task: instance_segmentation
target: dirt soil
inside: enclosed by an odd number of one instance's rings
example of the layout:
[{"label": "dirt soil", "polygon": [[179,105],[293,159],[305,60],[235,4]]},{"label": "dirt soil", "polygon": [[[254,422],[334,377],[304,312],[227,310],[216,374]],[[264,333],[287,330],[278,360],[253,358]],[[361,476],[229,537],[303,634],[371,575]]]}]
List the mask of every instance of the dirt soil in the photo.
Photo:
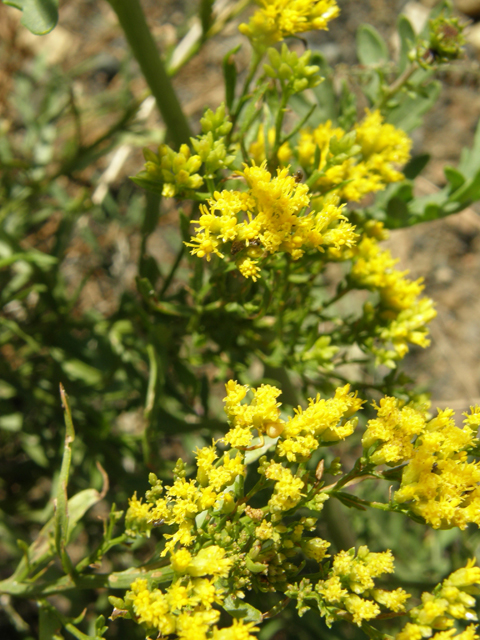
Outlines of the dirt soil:
[{"label": "dirt soil", "polygon": [[[406,360],[407,371],[426,389],[431,391],[434,405],[465,411],[469,404],[480,402],[480,206],[475,204],[471,209],[443,220],[392,233],[390,244],[402,267],[409,268],[412,276],[425,278],[426,293],[436,301],[438,317],[432,324],[432,347],[426,350],[415,350]],[[106,2],[69,0],[61,4],[59,28],[43,39],[31,36],[18,26],[18,11],[0,4],[0,39],[10,38],[15,47],[7,68],[4,62],[0,72],[0,118],[2,105],[1,98],[8,90],[8,74],[16,73],[31,57],[33,52],[47,51],[52,65],[61,65],[66,69],[92,56],[103,56],[104,63],[100,70],[104,74],[125,57],[126,45],[117,28],[114,15]],[[480,100],[478,74],[460,70],[446,77],[442,97],[414,137],[415,153],[429,152],[434,157],[417,185],[420,193],[438,189],[444,183],[443,166],[457,164],[461,147],[471,143],[480,112]],[[310,39],[311,46],[324,52],[331,64],[355,63],[355,32],[361,22],[375,25],[393,47],[396,17],[402,9],[421,11],[423,5],[402,0],[339,0],[342,15],[331,24],[331,29]],[[175,78],[175,85],[189,116],[197,121],[205,105],[216,107],[223,98],[221,79],[221,62],[226,52],[241,41],[236,28],[238,21],[226,28],[225,32],[206,45],[199,56],[190,61]],[[175,46],[191,24],[197,4],[181,0],[144,0],[144,5],[155,35],[163,50]],[[134,274],[128,267],[138,250],[138,238],[121,238],[121,229],[115,239],[106,238],[104,242],[125,246],[123,272],[129,274],[122,286],[132,286]],[[131,149],[112,184],[116,188],[142,165],[139,149]],[[81,88],[85,95],[107,90],[100,73],[86,76]],[[164,228],[151,238],[151,252],[168,251],[168,229]],[[109,307],[104,288],[97,291],[87,290],[83,305],[102,303],[107,313]],[[132,92],[139,96],[146,87],[137,69],[132,82]],[[478,68],[478,51],[470,47],[465,68]],[[147,118],[150,127],[160,126],[153,108]],[[237,57],[240,68],[246,64],[247,47]],[[100,175],[108,166],[100,164],[97,168]],[[115,77],[107,88],[115,85]],[[185,17],[190,20],[184,29]]]}]

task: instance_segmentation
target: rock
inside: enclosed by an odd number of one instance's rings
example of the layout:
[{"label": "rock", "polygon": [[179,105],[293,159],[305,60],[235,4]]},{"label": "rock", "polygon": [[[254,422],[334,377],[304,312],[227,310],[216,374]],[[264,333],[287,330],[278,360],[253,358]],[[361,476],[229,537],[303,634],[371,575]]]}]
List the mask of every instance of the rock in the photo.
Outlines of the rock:
[{"label": "rock", "polygon": [[473,18],[480,17],[480,0],[454,0],[454,4],[457,9],[467,15]]},{"label": "rock", "polygon": [[480,51],[480,23],[477,23],[468,28],[465,32],[465,36],[468,43],[472,45],[477,51]]},{"label": "rock", "polygon": [[428,19],[429,14],[429,10],[424,6],[418,2],[410,1],[403,7],[402,13],[408,18],[412,25],[416,33],[419,33],[423,28],[425,24]]}]

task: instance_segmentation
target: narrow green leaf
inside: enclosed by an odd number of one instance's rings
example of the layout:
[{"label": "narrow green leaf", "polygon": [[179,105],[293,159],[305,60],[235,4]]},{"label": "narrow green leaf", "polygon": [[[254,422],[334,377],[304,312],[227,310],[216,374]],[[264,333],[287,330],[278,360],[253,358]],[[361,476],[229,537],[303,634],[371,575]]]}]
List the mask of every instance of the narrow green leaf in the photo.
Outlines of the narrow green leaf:
[{"label": "narrow green leaf", "polygon": [[80,491],[68,500],[68,531],[66,540],[68,544],[71,541],[73,532],[76,525],[90,508],[99,502],[103,496],[96,489],[91,488]]},{"label": "narrow green leaf", "polygon": [[458,170],[467,178],[472,178],[480,166],[480,121],[479,119],[471,149],[463,149],[461,153],[461,159],[458,165]]},{"label": "narrow green leaf", "polygon": [[146,236],[150,235],[157,227],[160,215],[161,193],[148,191],[146,195],[146,201],[145,212],[141,230],[143,235]]},{"label": "narrow green leaf", "polygon": [[22,16],[21,23],[30,31],[36,35],[44,35],[50,32],[56,26],[58,19],[58,0],[4,0],[4,4],[12,6],[22,11]]},{"label": "narrow green leaf", "polygon": [[62,559],[62,566],[68,574],[68,569],[65,548],[67,543],[68,531],[68,505],[67,490],[71,460],[71,445],[75,439],[75,435],[70,408],[67,395],[62,385],[60,385],[60,392],[66,429],[63,458],[58,483],[54,521],[55,533],[55,545],[58,556]]},{"label": "narrow green leaf", "polygon": [[42,268],[47,268],[58,262],[57,258],[39,251],[33,251],[13,254],[0,260],[0,269],[11,265],[17,262],[24,261],[32,263]]},{"label": "narrow green leaf", "polygon": [[142,188],[150,191],[155,194],[162,195],[163,189],[163,182],[159,181],[155,181],[147,176],[149,175],[145,172],[141,172],[135,176],[130,176],[130,180],[131,180],[138,186]]},{"label": "narrow green leaf", "polygon": [[173,571],[171,567],[164,568],[156,569],[150,571],[146,571],[142,568],[133,568],[120,572],[111,573],[108,577],[108,584],[110,588],[117,589],[128,589],[132,583],[138,578],[146,579],[155,586],[162,583],[170,582],[173,577]]},{"label": "narrow green leaf", "polygon": [[214,0],[201,0],[199,14],[201,22],[202,28],[202,37],[205,38],[207,33],[212,25],[213,21],[213,8]]},{"label": "narrow green leaf", "polygon": [[357,35],[357,56],[361,64],[367,66],[371,66],[386,62],[389,58],[388,47],[381,35],[371,24],[363,24],[358,28]]},{"label": "narrow green leaf", "polygon": [[337,491],[331,495],[336,497],[341,503],[350,508],[354,508],[358,510],[365,511],[366,507],[362,505],[358,498],[357,499],[354,495],[339,491]]},{"label": "narrow green leaf", "polygon": [[93,367],[78,359],[73,359],[62,362],[61,366],[64,371],[71,379],[80,381],[89,386],[96,386],[100,384],[102,380],[102,375],[101,371]]},{"label": "narrow green leaf", "polygon": [[238,52],[242,45],[238,45],[229,51],[225,56],[222,63],[225,86],[225,102],[228,110],[231,111],[234,103],[237,77],[237,70],[234,58],[234,54]]}]

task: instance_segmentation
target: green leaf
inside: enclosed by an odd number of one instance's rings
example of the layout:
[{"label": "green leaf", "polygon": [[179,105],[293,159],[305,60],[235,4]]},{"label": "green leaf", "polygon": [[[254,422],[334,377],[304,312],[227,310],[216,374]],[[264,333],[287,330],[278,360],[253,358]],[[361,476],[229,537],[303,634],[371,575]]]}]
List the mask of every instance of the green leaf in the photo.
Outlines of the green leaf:
[{"label": "green leaf", "polygon": [[146,236],[150,235],[157,227],[160,215],[161,194],[155,193],[149,190],[146,195],[146,200],[145,213],[141,230],[143,235]]},{"label": "green leaf", "polygon": [[393,197],[388,203],[386,213],[387,215],[386,226],[391,229],[404,227],[408,225],[409,213],[408,206],[404,201],[397,197]]},{"label": "green leaf", "polygon": [[456,202],[460,204],[465,204],[466,207],[472,202],[478,200],[480,197],[480,170],[479,168],[471,180],[469,180],[448,197],[449,202]]},{"label": "green leaf", "polygon": [[70,408],[67,395],[62,385],[60,385],[60,392],[66,429],[63,458],[58,483],[54,521],[55,535],[55,545],[58,555],[62,561],[62,566],[67,574],[70,569],[65,550],[67,542],[68,530],[68,505],[67,490],[71,460],[71,445],[74,441],[75,435]]},{"label": "green leaf", "polygon": [[90,508],[99,502],[103,496],[96,489],[90,488],[79,492],[69,499],[68,504],[68,527],[66,539],[67,543],[71,541],[73,532],[76,525]]},{"label": "green leaf", "polygon": [[232,109],[235,97],[235,92],[237,77],[237,68],[233,56],[238,52],[242,45],[238,45],[232,49],[224,56],[222,65],[225,84],[225,102],[228,110],[231,111]]},{"label": "green leaf", "polygon": [[430,159],[430,154],[420,154],[422,155],[413,156],[409,161],[402,171],[406,178],[410,180],[414,179],[421,173],[428,163]]},{"label": "green leaf", "polygon": [[14,7],[22,11],[22,17],[21,24],[36,35],[44,35],[50,32],[56,26],[58,19],[58,0],[4,0],[4,4]]},{"label": "green leaf", "polygon": [[320,75],[325,78],[324,81],[312,89],[317,101],[318,109],[314,112],[315,122],[312,122],[312,126],[316,126],[322,122],[330,119],[332,122],[336,122],[337,116],[337,110],[336,106],[337,100],[334,88],[333,79],[333,71],[322,54],[316,52],[312,55],[311,62],[312,65],[316,65],[320,67]]},{"label": "green leaf", "polygon": [[62,625],[59,619],[49,607],[40,606],[39,611],[39,640],[51,640],[60,629]]},{"label": "green leaf", "polygon": [[162,583],[171,582],[173,577],[173,571],[171,567],[159,568],[146,572],[144,567],[138,568],[131,568],[121,572],[116,572],[109,575],[108,580],[108,584],[110,588],[124,590],[129,588],[132,583],[138,578],[146,579],[156,586],[157,585]]},{"label": "green leaf", "polygon": [[262,613],[251,605],[238,598],[234,598],[233,596],[228,596],[223,603],[223,608],[233,617],[237,619],[241,619],[245,622],[261,623],[263,619]]},{"label": "green leaf", "polygon": [[361,64],[367,66],[371,66],[386,62],[389,58],[388,47],[381,35],[372,25],[367,24],[363,24],[358,28],[357,35],[357,56]]},{"label": "green leaf", "polygon": [[14,413],[0,417],[0,428],[6,431],[15,432],[22,430],[23,417],[22,413],[18,412]]},{"label": "green leaf", "polygon": [[[424,90],[422,95],[417,94],[413,97],[407,94],[402,102],[387,115],[387,121],[404,131],[409,132],[421,125],[423,114],[427,112],[436,102],[441,89],[441,84],[437,81],[430,81]],[[429,73],[421,71],[422,74],[429,75]],[[423,79],[426,81],[427,77]]]},{"label": "green leaf", "polygon": [[458,170],[467,178],[472,178],[480,166],[480,120],[479,120],[474,137],[473,144],[471,149],[463,149],[461,153],[461,159],[458,165]]},{"label": "green leaf", "polygon": [[357,498],[354,495],[339,491],[335,491],[332,495],[340,501],[341,503],[350,508],[354,508],[358,510],[365,511],[366,507],[361,504],[361,501]]},{"label": "green leaf", "polygon": [[450,184],[451,190],[453,192],[460,188],[465,182],[465,178],[460,171],[447,165],[444,169],[444,173],[447,180]]},{"label": "green leaf", "polygon": [[148,174],[145,172],[141,172],[135,176],[130,176],[130,179],[138,186],[159,195],[162,195],[163,189],[163,182],[155,181],[148,177],[147,178]]},{"label": "green leaf", "polygon": [[41,268],[47,268],[58,262],[57,258],[39,251],[30,250],[29,252],[13,254],[0,260],[0,269],[11,265],[17,262],[24,261],[35,264]]},{"label": "green leaf", "polygon": [[202,27],[202,37],[204,38],[212,25],[213,21],[213,8],[214,0],[201,0],[199,13]]},{"label": "green leaf", "polygon": [[400,40],[400,53],[398,66],[400,72],[403,72],[409,63],[408,54],[414,45],[416,40],[416,34],[409,20],[404,14],[400,14],[397,23],[397,27]]},{"label": "green leaf", "polygon": [[78,359],[72,359],[61,363],[62,368],[67,375],[72,379],[81,381],[89,386],[96,386],[100,384],[102,380],[102,375],[101,371],[93,367]]}]

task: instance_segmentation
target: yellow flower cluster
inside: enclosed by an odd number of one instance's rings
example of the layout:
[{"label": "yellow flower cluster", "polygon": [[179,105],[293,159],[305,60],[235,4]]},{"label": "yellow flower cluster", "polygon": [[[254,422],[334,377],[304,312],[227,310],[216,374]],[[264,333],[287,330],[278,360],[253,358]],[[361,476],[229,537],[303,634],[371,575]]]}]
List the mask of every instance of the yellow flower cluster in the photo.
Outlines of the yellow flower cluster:
[{"label": "yellow flower cluster", "polygon": [[195,541],[195,518],[197,514],[213,506],[220,508],[226,503],[231,502],[228,493],[219,493],[227,486],[231,484],[238,475],[246,475],[245,467],[241,452],[231,459],[228,453],[223,456],[221,465],[214,467],[213,463],[217,457],[214,447],[205,447],[197,452],[198,468],[198,481],[178,477],[172,486],[168,487],[163,498],[157,498],[154,503],[143,503],[135,496],[129,501],[129,508],[126,515],[127,527],[130,531],[148,535],[152,527],[157,523],[175,525],[176,529],[173,534],[164,533],[164,537],[168,540],[162,555],[173,552],[177,544],[189,546]]},{"label": "yellow flower cluster", "polygon": [[391,257],[390,251],[381,249],[376,238],[364,235],[361,241],[353,250],[353,257],[351,273],[351,280],[356,286],[378,292],[380,298],[379,313],[376,324],[376,337],[384,345],[392,344],[393,349],[375,347],[372,340],[371,347],[379,362],[394,367],[394,361],[403,358],[409,350],[408,343],[424,347],[429,345],[427,324],[437,315],[430,298],[418,298],[424,287],[422,278],[413,281],[406,277],[408,273],[394,268],[398,261]]},{"label": "yellow flower cluster", "polygon": [[271,512],[275,513],[289,510],[295,507],[300,501],[303,496],[302,491],[304,487],[304,483],[301,478],[293,475],[290,469],[286,468],[282,464],[272,462],[265,470],[265,478],[275,481],[274,490],[268,504]]},{"label": "yellow flower cluster", "polygon": [[408,503],[412,511],[423,518],[435,528],[450,528],[454,526],[464,529],[470,521],[480,525],[480,462],[468,462],[468,451],[478,443],[475,436],[480,424],[480,407],[471,407],[471,413],[464,422],[463,429],[456,426],[452,418],[454,414],[452,410],[439,411],[437,416],[424,424],[422,431],[418,434],[411,457],[403,472],[401,486],[394,496],[396,503]]},{"label": "yellow flower cluster", "polygon": [[276,400],[281,392],[278,388],[268,385],[262,385],[256,389],[252,389],[253,399],[249,404],[241,404],[249,390],[248,386],[239,384],[235,381],[229,381],[226,386],[225,409],[231,428],[223,439],[233,447],[244,449],[250,447],[256,429],[260,436],[264,434],[274,438],[279,437],[276,450],[279,456],[285,457],[291,462],[298,462],[309,458],[313,452],[317,450],[320,442],[331,442],[343,440],[353,432],[357,421],[347,419],[362,408],[363,401],[357,397],[357,393],[350,392],[350,385],[337,388],[334,397],[330,399],[321,399],[319,394],[315,399],[309,399],[309,406],[304,410],[299,406],[295,411],[295,415],[284,422],[280,417],[280,405]]},{"label": "yellow flower cluster", "polygon": [[424,414],[414,408],[407,406],[400,408],[398,399],[390,397],[381,398],[379,407],[374,401],[373,405],[377,410],[377,418],[368,421],[366,430],[362,438],[362,445],[366,451],[374,446],[374,451],[370,453],[369,460],[376,465],[386,464],[395,465],[408,461],[412,457],[414,449],[413,439],[424,431],[426,422]]},{"label": "yellow flower cluster", "polygon": [[342,440],[353,433],[358,419],[349,420],[348,418],[361,409],[363,401],[357,397],[357,393],[350,392],[350,384],[336,389],[335,396],[330,399],[321,399],[319,394],[315,399],[310,399],[308,408],[304,410],[300,407],[295,410],[295,416],[288,420],[277,444],[277,450],[279,455],[286,458],[291,462],[297,462],[307,459],[318,447],[320,442],[332,442]]},{"label": "yellow flower cluster", "polygon": [[251,624],[244,624],[240,621],[234,621],[233,626],[220,630],[215,626],[220,617],[220,611],[212,607],[215,603],[222,604],[224,597],[224,590],[216,583],[218,579],[227,576],[233,561],[225,557],[225,550],[215,545],[200,550],[194,559],[186,549],[181,549],[172,555],[172,565],[176,578],[164,592],[157,588],[149,589],[147,579],[138,579],[133,582],[125,597],[125,605],[132,609],[137,622],[145,626],[149,630],[155,629],[162,637],[173,634],[181,640],[206,640],[210,638],[217,640],[247,640],[255,638],[249,632],[258,630]]},{"label": "yellow flower cluster", "polygon": [[386,573],[394,573],[393,557],[390,551],[379,553],[370,552],[367,546],[361,546],[355,557],[355,550],[342,551],[334,556],[332,567],[326,580],[321,580],[313,587],[308,580],[303,580],[300,584],[290,588],[288,593],[298,597],[300,605],[300,614],[310,607],[304,605],[304,600],[315,599],[329,626],[336,620],[345,617],[345,612],[350,614],[352,621],[360,627],[364,621],[372,620],[381,614],[383,608],[395,612],[401,612],[405,610],[405,601],[411,596],[400,588],[393,591],[388,591],[376,588],[374,579]]},{"label": "yellow flower cluster", "polygon": [[253,430],[255,429],[261,434],[276,436],[283,427],[283,422],[280,418],[280,409],[281,403],[277,402],[277,398],[282,392],[274,386],[262,384],[259,388],[252,389],[253,400],[248,404],[241,404],[250,388],[246,385],[240,385],[237,381],[230,380],[226,385],[225,409],[231,428],[222,439],[233,448],[249,448],[254,436]]},{"label": "yellow flower cluster", "polygon": [[[392,552],[373,553],[366,546],[337,553],[328,566],[324,564],[331,543],[307,534],[317,529],[318,515],[301,515],[296,511],[301,508],[319,514],[325,500],[336,496],[335,485],[325,488],[319,471],[313,475],[304,464],[320,444],[343,439],[352,433],[355,423],[353,416],[364,404],[348,386],[339,387],[331,399],[312,398],[306,410],[297,409],[294,416],[283,421],[278,400],[281,391],[268,383],[252,389],[231,379],[226,385],[225,410],[230,426],[222,442],[234,449],[220,454],[215,442],[196,451],[197,479],[186,479],[183,463],[177,462],[173,485],[165,488],[153,473],[149,479],[152,489],[146,493],[146,504],[133,495],[126,518],[128,533],[148,535],[152,526],[170,525],[170,533],[162,533],[166,543],[161,556],[169,555],[172,583],[162,590],[152,576],[134,581],[124,600],[116,603],[117,615],[131,616],[148,631],[185,640],[253,640],[256,627],[234,620],[232,626],[219,629],[220,607],[227,608],[226,596],[243,598],[246,590],[279,591],[295,599],[301,616],[314,600],[328,625],[345,618],[360,626],[376,618],[404,612],[409,594],[401,589],[389,591],[376,587],[376,578],[394,572]],[[376,418],[369,420],[362,440],[364,455],[361,465],[405,464],[400,488],[393,497],[396,504],[405,503],[412,516],[421,516],[434,527],[465,527],[468,522],[480,523],[480,464],[467,461],[468,454],[479,442],[474,438],[480,424],[480,407],[475,407],[466,415],[463,428],[456,427],[449,409],[428,420],[426,413],[387,396],[378,402]],[[408,612],[411,619],[395,640],[420,640],[424,638],[475,640],[477,636],[473,626],[456,636],[453,619],[475,620],[473,595],[480,578],[480,569],[472,564],[454,573],[430,594],[423,594],[421,605]],[[258,456],[257,483],[244,494],[245,451],[262,447],[264,455]],[[321,579],[316,584],[306,577],[295,583],[306,558],[319,564]],[[263,503],[248,504],[255,494],[266,496]]]},{"label": "yellow flower cluster", "polygon": [[401,589],[390,592],[375,588],[374,579],[385,573],[394,573],[393,557],[390,551],[382,553],[371,553],[365,545],[358,549],[357,557],[354,556],[354,550],[340,552],[334,557],[332,569],[327,580],[317,582],[315,589],[327,603],[343,608],[351,614],[354,623],[361,626],[363,620],[369,620],[378,616],[381,611],[380,605],[396,612],[405,610],[404,603],[411,596]]},{"label": "yellow flower cluster", "polygon": [[[475,560],[470,560],[466,567],[458,570],[453,573],[436,588],[433,594],[427,592],[422,594],[422,604],[410,611],[409,615],[414,622],[407,623],[403,630],[397,634],[395,640],[421,640],[428,637],[434,640],[448,640],[452,638],[459,640],[476,640],[480,637],[475,633],[476,625],[471,625],[464,631],[457,634],[454,625],[454,619],[471,621],[478,619],[475,610],[475,599],[471,593],[478,593],[478,586],[480,582],[480,568],[475,566]],[[434,630],[440,631],[432,635]]]},{"label": "yellow flower cluster", "polygon": [[237,265],[244,276],[257,280],[260,271],[256,259],[266,253],[287,252],[295,260],[300,259],[306,250],[316,249],[322,252],[326,246],[336,248],[354,246],[357,237],[352,226],[346,220],[335,196],[327,197],[319,210],[304,211],[310,203],[307,185],[297,183],[287,168],[277,169],[277,175],[273,177],[264,164],[260,165],[245,166],[244,171],[239,173],[245,179],[249,191],[243,192],[226,190],[214,193],[214,197],[208,201],[208,206],[200,205],[201,215],[198,221],[193,221],[197,226],[196,234],[187,245],[192,247],[191,253],[201,258],[206,257],[209,261],[213,253],[224,259],[221,249],[222,244],[230,243],[232,253],[242,252],[237,260]]},{"label": "yellow flower cluster", "polygon": [[256,49],[263,50],[286,37],[312,30],[323,30],[327,29],[328,22],[339,14],[339,9],[335,0],[256,0],[261,8],[254,13],[248,24],[242,23],[239,27],[240,32],[247,36]]},{"label": "yellow flower cluster", "polygon": [[[331,121],[320,124],[315,130],[301,130],[298,146],[298,160],[306,170],[320,170],[321,174],[314,188],[324,192],[334,189],[343,200],[358,202],[367,194],[381,190],[388,184],[403,179],[403,175],[396,167],[405,164],[410,157],[411,141],[406,133],[383,121],[382,115],[378,110],[371,112],[367,110],[365,119],[354,126],[355,137],[349,137],[350,143],[346,143],[346,133],[341,127],[333,127]],[[320,152],[320,162],[318,167],[313,167],[317,146]]]},{"label": "yellow flower cluster", "polygon": [[402,407],[397,399],[386,396],[377,407],[377,418],[368,421],[362,444],[369,461],[375,464],[397,465],[407,463],[403,471],[400,489],[393,495],[396,503],[408,503],[412,512],[421,517],[435,528],[450,528],[454,526],[464,529],[470,521],[480,525],[480,463],[468,461],[468,453],[478,442],[475,436],[480,424],[480,407],[472,407],[470,415],[466,416],[463,429],[456,426],[450,409],[439,411],[435,418],[428,420],[424,412],[409,406]]}]

